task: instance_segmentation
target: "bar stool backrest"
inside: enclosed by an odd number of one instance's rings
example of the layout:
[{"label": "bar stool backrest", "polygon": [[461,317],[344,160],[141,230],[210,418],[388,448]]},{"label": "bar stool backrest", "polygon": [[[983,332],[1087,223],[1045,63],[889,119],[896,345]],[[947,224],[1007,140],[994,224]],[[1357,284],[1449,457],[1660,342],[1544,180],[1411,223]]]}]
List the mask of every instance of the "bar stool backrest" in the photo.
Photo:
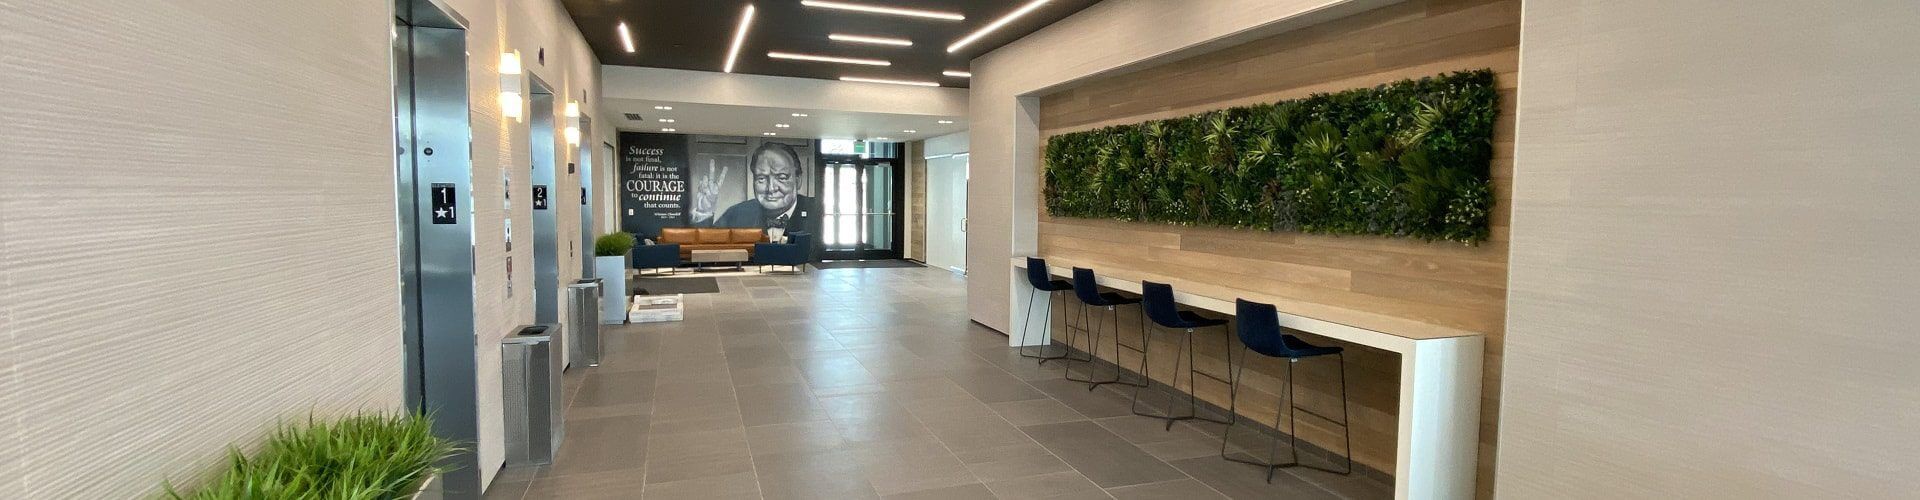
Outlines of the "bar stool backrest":
[{"label": "bar stool backrest", "polygon": [[1105,299],[1101,297],[1094,272],[1088,268],[1074,267],[1072,271],[1072,283],[1076,296],[1084,303],[1092,305],[1107,305]]},{"label": "bar stool backrest", "polygon": [[1298,357],[1283,339],[1283,334],[1278,323],[1276,306],[1269,304],[1253,302],[1242,299],[1236,299],[1236,314],[1237,334],[1241,342],[1251,350],[1267,356],[1276,357]]},{"label": "bar stool backrest", "polygon": [[1037,257],[1027,257],[1027,277],[1031,286],[1038,290],[1051,292],[1059,290],[1054,285],[1054,281],[1051,276],[1045,260]]},{"label": "bar stool backrest", "polygon": [[1171,285],[1146,281],[1142,281],[1142,288],[1143,305],[1146,316],[1156,323],[1164,327],[1175,328],[1184,327],[1187,322],[1180,317]]}]

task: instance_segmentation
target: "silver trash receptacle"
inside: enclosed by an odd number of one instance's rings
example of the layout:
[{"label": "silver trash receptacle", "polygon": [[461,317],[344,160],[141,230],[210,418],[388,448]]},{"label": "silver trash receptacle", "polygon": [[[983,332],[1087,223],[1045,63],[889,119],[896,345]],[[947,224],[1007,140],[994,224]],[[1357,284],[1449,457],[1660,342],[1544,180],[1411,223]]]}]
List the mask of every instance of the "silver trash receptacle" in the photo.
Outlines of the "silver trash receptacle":
[{"label": "silver trash receptacle", "polygon": [[598,366],[600,362],[601,347],[600,336],[600,279],[579,280],[568,288],[569,319],[568,330],[571,341],[571,363],[583,363],[588,366]]},{"label": "silver trash receptacle", "polygon": [[561,354],[555,338],[561,332],[553,325],[530,325],[521,327],[502,341],[504,418],[506,439],[506,465],[513,466],[551,464],[564,435],[561,366]]}]

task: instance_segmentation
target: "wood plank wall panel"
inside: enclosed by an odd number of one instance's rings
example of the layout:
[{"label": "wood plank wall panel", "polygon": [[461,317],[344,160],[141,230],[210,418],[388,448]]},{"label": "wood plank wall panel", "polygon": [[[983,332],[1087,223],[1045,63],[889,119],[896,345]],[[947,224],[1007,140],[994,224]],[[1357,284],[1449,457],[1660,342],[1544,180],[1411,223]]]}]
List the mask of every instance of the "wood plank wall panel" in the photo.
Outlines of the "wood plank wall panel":
[{"label": "wood plank wall panel", "polygon": [[[1478,332],[1487,334],[1479,485],[1482,496],[1490,496],[1506,290],[1514,115],[1520,6],[1519,0],[1414,0],[1152,68],[1087,82],[1041,97],[1041,136],[1189,114],[1238,105],[1276,101],[1459,70],[1489,68],[1495,70],[1502,100],[1492,167],[1496,197],[1493,240],[1477,246],[1372,237],[1341,237],[1039,216],[1039,254],[1162,274]],[[1393,470],[1397,395],[1398,355],[1349,345],[1355,456],[1359,462],[1387,471]],[[1250,368],[1241,403],[1243,415],[1272,423],[1284,366],[1258,361]],[[1329,369],[1300,374],[1301,403],[1331,412],[1337,410],[1334,373]],[[1201,343],[1202,368],[1224,364],[1224,333],[1205,333]],[[1337,450],[1340,445],[1336,429],[1301,419],[1305,439]],[[1171,372],[1174,334],[1155,338],[1154,378]],[[1227,393],[1202,379],[1199,395],[1224,406]],[[1130,343],[1138,334],[1133,312],[1123,312],[1120,327]],[[1126,351],[1118,360],[1131,366],[1139,361]],[[1111,345],[1102,345],[1101,356],[1112,359]]]},{"label": "wood plank wall panel", "polygon": [[928,173],[924,141],[908,142],[907,151],[908,186],[907,190],[909,209],[907,222],[909,241],[907,258],[924,263],[927,257],[927,205]]}]

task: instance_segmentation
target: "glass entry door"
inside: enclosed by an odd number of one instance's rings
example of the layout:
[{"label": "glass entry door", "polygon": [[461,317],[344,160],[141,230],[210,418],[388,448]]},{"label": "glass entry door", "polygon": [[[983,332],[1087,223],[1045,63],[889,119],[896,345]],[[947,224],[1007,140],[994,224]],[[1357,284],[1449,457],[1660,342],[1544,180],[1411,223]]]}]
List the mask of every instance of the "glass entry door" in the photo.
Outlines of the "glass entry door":
[{"label": "glass entry door", "polygon": [[823,220],[822,227],[823,259],[834,260],[861,259],[900,259],[902,255],[899,239],[903,224],[898,202],[902,197],[901,166],[898,159],[862,158],[854,156],[825,155],[822,168]]}]

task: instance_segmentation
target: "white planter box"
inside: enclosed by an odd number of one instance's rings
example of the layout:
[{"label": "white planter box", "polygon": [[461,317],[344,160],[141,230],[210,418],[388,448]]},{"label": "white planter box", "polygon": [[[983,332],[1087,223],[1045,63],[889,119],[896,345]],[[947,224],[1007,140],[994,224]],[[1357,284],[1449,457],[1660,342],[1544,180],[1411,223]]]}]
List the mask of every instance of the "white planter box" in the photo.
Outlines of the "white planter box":
[{"label": "white planter box", "polygon": [[595,276],[602,281],[601,300],[601,324],[623,324],[628,320],[627,311],[628,288],[626,283],[628,258],[623,256],[595,256]]}]

